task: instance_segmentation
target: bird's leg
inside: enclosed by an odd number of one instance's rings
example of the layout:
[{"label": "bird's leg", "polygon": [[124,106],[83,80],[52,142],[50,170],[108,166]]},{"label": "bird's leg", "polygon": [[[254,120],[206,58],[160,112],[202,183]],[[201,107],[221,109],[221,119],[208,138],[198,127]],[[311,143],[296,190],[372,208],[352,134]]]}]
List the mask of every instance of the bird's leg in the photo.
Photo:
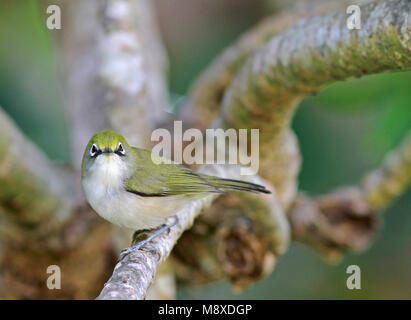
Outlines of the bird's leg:
[{"label": "bird's leg", "polygon": [[132,245],[131,247],[123,249],[120,254],[120,260],[130,253],[135,250],[139,250],[139,249],[151,252],[155,252],[155,248],[147,247],[146,244],[150,241],[158,236],[170,228],[170,226],[169,225],[165,225],[158,229],[152,234],[148,236],[148,233],[152,230],[144,230],[136,231],[133,236]]},{"label": "bird's leg", "polygon": [[164,225],[155,231],[155,232],[148,236],[148,233],[152,230],[138,230],[133,234],[132,245],[131,247],[123,249],[120,254],[120,260],[130,253],[135,250],[139,250],[140,249],[151,252],[156,252],[155,248],[149,247],[146,246],[147,243],[160,235],[169,229],[177,223],[175,222],[170,225]]}]

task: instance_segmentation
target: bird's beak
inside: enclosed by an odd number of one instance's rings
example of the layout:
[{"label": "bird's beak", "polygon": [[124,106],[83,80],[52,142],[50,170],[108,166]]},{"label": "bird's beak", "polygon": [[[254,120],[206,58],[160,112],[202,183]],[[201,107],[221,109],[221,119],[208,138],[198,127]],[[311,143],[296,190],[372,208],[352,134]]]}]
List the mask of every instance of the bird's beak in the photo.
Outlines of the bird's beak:
[{"label": "bird's beak", "polygon": [[103,150],[102,153],[103,154],[107,155],[108,156],[113,154],[115,152],[111,149],[109,148],[107,148]]}]

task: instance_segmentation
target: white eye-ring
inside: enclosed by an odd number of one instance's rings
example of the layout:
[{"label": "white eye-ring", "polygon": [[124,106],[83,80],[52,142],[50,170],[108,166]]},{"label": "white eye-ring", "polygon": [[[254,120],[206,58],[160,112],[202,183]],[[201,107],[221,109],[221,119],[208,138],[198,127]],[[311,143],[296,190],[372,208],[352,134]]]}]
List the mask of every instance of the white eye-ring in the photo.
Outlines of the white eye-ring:
[{"label": "white eye-ring", "polygon": [[90,156],[92,157],[96,157],[99,153],[99,149],[97,145],[95,144],[93,144],[90,149]]},{"label": "white eye-ring", "polygon": [[123,143],[119,143],[117,147],[116,152],[117,154],[122,155],[124,156],[125,154],[125,150],[122,144]]}]

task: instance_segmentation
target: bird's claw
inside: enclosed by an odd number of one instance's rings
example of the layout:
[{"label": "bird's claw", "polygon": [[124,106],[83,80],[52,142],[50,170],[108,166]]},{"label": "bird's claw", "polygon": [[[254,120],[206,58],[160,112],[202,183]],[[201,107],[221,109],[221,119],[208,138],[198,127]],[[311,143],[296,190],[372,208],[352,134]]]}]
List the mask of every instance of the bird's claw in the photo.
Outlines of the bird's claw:
[{"label": "bird's claw", "polygon": [[123,249],[120,254],[120,259],[118,260],[121,260],[126,256],[135,250],[140,250],[153,253],[157,253],[156,249],[151,247],[147,247],[146,244],[170,228],[170,226],[169,225],[165,225],[153,232],[151,235],[149,230],[136,231],[133,236],[132,245],[131,247]]},{"label": "bird's claw", "polygon": [[136,250],[141,250],[147,252],[156,252],[156,249],[152,247],[147,247],[145,241],[142,241],[138,243],[137,244],[127,248],[123,249],[120,254],[120,260],[124,259],[125,256]]}]

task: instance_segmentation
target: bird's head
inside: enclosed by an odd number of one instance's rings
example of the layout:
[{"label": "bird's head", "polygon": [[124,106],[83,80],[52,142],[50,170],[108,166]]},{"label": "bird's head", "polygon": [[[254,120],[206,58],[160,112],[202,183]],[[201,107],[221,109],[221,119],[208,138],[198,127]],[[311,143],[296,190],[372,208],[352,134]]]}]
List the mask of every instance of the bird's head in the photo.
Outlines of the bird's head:
[{"label": "bird's head", "polygon": [[129,162],[128,159],[131,159],[132,149],[123,136],[114,131],[102,131],[93,135],[87,145],[83,156],[82,165],[82,176],[95,165],[107,167],[113,167],[120,166]]}]

